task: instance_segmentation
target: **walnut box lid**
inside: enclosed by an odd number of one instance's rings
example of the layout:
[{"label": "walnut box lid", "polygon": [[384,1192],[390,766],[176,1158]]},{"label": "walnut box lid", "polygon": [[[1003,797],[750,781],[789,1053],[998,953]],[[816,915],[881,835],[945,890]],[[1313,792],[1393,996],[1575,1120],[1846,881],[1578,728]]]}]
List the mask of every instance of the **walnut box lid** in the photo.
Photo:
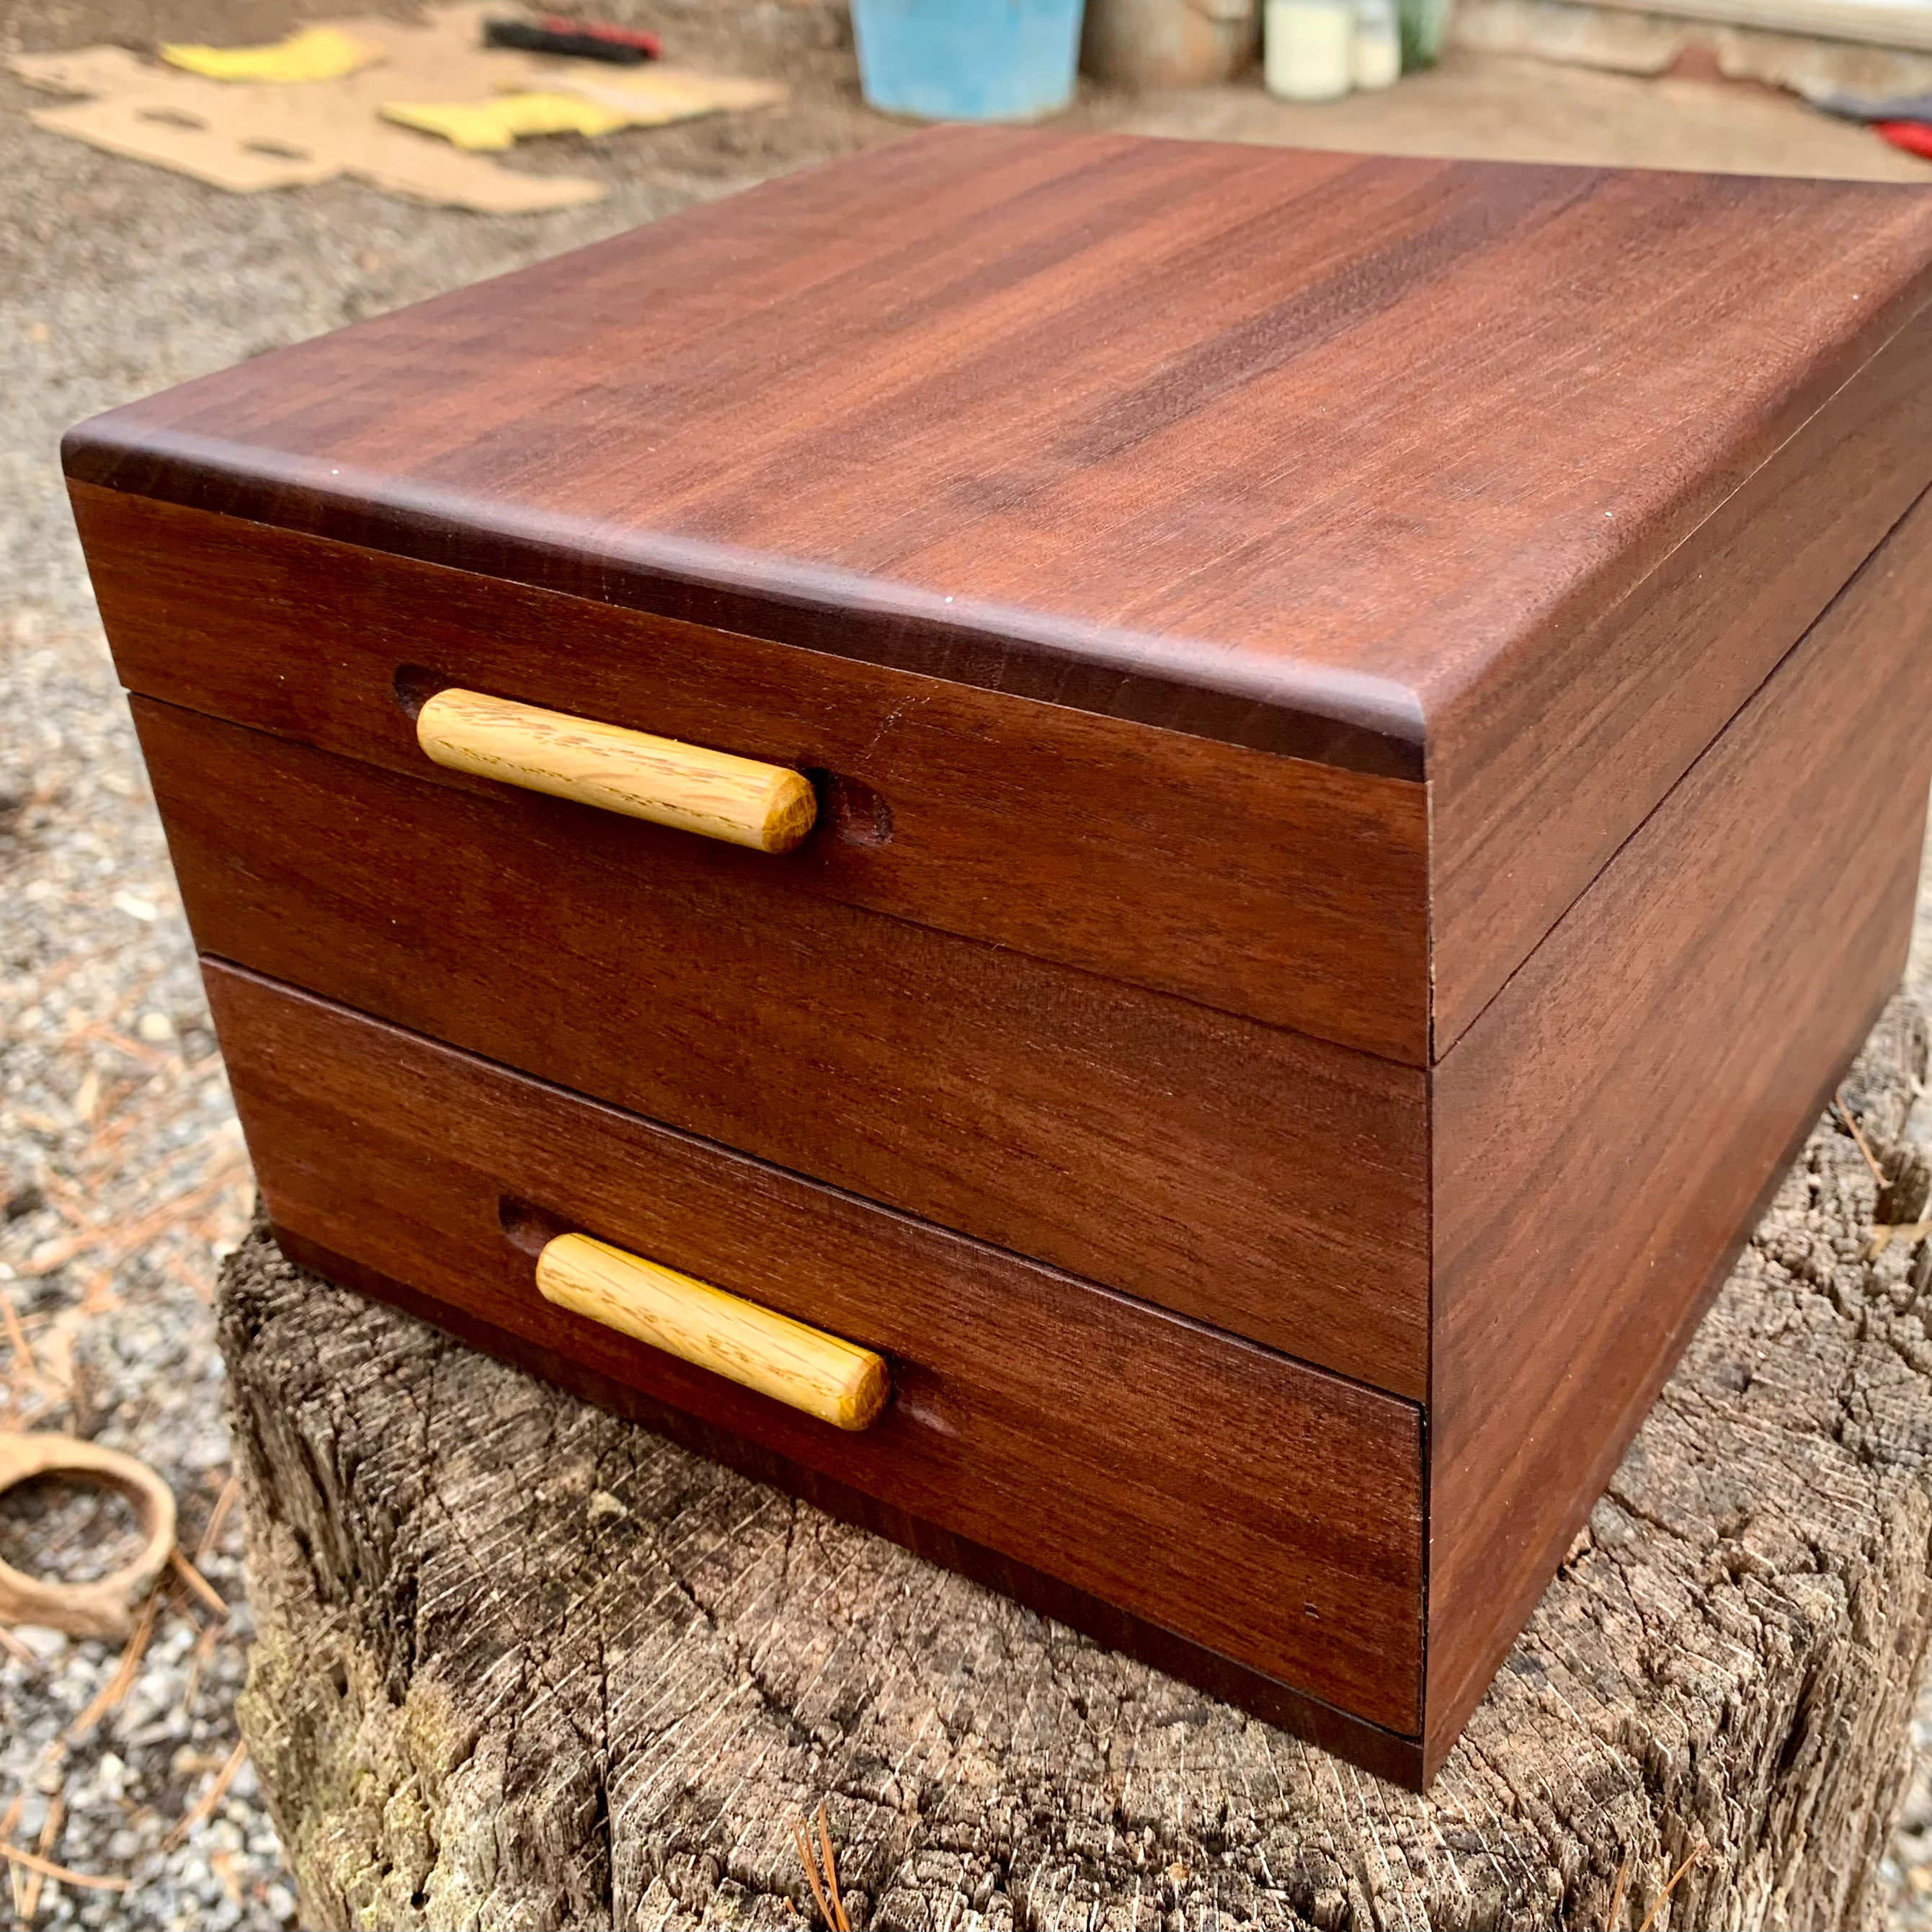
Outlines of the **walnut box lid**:
[{"label": "walnut box lid", "polygon": [[940,130],[838,162],[229,370],[94,419],[68,440],[72,478],[596,599],[1356,770],[1430,781],[1436,1039],[1452,1038],[1776,664],[1932,477],[1932,194],[1912,188],[1394,158],[1034,131]]}]

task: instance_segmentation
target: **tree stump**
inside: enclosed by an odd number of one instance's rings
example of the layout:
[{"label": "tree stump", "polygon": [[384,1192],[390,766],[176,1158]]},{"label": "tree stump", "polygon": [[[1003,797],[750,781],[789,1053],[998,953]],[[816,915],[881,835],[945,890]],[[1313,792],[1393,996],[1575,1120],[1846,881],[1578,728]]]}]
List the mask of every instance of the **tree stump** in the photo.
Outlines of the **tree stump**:
[{"label": "tree stump", "polygon": [[[1924,1214],[1927,1018],[1901,994],[1810,1142],[1431,1794],[1417,1798],[877,1540],[297,1270],[260,1232],[230,1262],[220,1293],[258,1634],[242,1721],[315,1926],[779,1927],[818,1922],[790,1826],[824,1800],[850,1924],[945,1932],[1203,1932],[1232,1921],[1270,1928],[1851,1927],[1874,1922],[1875,1876],[1907,1775],[1907,1723],[1932,1629],[1932,1243],[1902,1236],[1874,1255],[1874,1227]],[[1848,1120],[1888,1177],[1881,1188]]]}]

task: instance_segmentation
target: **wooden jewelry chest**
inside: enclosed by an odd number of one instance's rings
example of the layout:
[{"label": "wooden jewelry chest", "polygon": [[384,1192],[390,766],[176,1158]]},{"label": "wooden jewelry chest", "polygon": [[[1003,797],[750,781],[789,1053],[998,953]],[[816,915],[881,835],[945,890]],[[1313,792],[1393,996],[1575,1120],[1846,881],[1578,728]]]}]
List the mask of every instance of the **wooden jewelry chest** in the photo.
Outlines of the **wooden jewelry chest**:
[{"label": "wooden jewelry chest", "polygon": [[1765,1198],[1900,973],[1910,920],[1932,746],[1932,200],[1911,188],[1392,159],[1028,131],[935,131],[116,410],[70,434],[65,465],[106,626],[133,704],[268,1212],[290,1256],[848,1514],[1401,1780],[1432,1774],[1570,1542]]}]

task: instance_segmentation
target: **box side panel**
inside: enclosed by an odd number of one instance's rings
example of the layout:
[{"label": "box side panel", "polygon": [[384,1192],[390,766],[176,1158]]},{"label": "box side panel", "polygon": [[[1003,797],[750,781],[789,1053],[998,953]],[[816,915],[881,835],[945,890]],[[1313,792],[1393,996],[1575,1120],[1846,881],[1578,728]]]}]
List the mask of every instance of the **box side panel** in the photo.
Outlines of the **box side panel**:
[{"label": "box side panel", "polygon": [[74,506],[122,680],[132,691],[440,782],[469,783],[423,756],[404,700],[452,684],[816,772],[826,820],[815,838],[782,860],[716,851],[748,895],[818,894],[1154,988],[1418,1065],[1426,1060],[1426,826],[1421,787],[694,626],[92,486],[74,485]]},{"label": "box side panel", "polygon": [[1434,1285],[1426,1729],[1432,1763],[1449,1747],[1614,1468],[1775,1178],[1898,980],[1909,934],[1932,762],[1932,500],[1906,518],[1739,718],[1694,767],[1437,1070],[1433,1078]]},{"label": "box side panel", "polygon": [[1921,312],[1628,594],[1605,606],[1590,586],[1520,646],[1506,650],[1456,697],[1430,705],[1429,772],[1432,790],[1433,1052],[1440,1059],[1657,802],[1718,736],[1932,478],[1932,308]]},{"label": "box side panel", "polygon": [[137,698],[133,707],[193,927],[203,950],[471,1051],[1419,1400],[1426,1361],[1425,1077],[1421,1070],[806,894],[776,907],[714,866],[706,842],[530,791],[434,784]]},{"label": "box side panel", "polygon": [[[206,974],[220,1034],[268,1208],[278,1227],[494,1328],[1082,1590],[1388,1729],[1416,1729],[1420,1614],[1420,1429],[1418,1409],[1258,1348],[214,962]],[[855,1434],[830,1426],[544,1300],[536,1288],[531,1222],[585,1232],[884,1354],[891,1364],[893,1398],[872,1426]]]}]

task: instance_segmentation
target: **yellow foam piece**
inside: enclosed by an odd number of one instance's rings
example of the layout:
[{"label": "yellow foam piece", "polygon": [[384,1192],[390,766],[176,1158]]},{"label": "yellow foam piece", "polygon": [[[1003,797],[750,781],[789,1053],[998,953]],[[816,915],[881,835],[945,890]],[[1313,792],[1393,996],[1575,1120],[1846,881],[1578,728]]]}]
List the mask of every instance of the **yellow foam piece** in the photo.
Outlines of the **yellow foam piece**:
[{"label": "yellow foam piece", "polygon": [[331,26],[316,26],[298,32],[275,44],[237,48],[220,48],[194,44],[163,44],[157,50],[161,58],[172,65],[208,79],[231,82],[285,84],[309,83],[339,79],[382,58],[382,51]]},{"label": "yellow foam piece", "polygon": [[386,120],[440,136],[466,152],[492,152],[508,149],[518,137],[571,132],[589,136],[602,136],[633,123],[633,116],[624,110],[561,92],[528,92],[505,94],[484,101],[472,103],[385,101],[378,110]]}]

